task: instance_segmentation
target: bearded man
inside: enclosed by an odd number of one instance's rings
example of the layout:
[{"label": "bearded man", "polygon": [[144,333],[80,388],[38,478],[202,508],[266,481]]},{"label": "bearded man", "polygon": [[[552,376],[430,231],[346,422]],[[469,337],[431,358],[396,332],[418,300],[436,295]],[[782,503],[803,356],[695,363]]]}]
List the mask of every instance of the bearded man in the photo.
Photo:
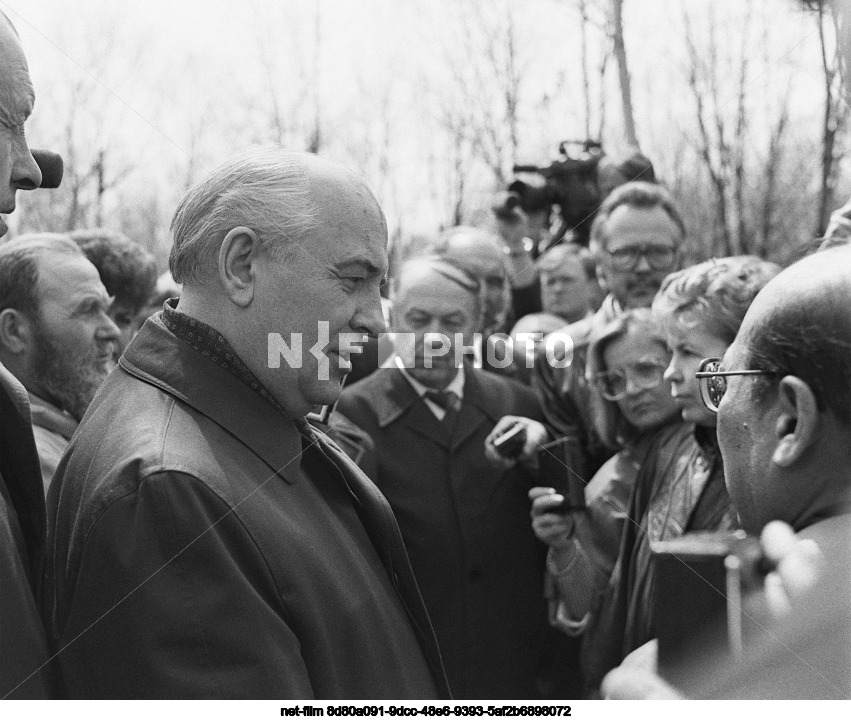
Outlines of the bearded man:
[{"label": "bearded man", "polygon": [[22,236],[0,247],[0,361],[23,385],[29,394],[34,434],[39,457],[45,494],[67,444],[97,390],[113,365],[112,356],[120,331],[109,316],[110,300],[96,269],[73,240],[61,234],[36,234]]}]

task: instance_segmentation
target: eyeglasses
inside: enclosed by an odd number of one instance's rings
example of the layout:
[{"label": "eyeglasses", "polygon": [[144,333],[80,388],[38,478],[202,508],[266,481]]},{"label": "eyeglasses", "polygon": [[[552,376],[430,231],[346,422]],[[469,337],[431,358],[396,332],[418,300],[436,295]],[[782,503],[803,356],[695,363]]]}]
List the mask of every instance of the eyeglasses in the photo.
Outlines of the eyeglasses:
[{"label": "eyeglasses", "polygon": [[774,375],[774,371],[762,370],[720,371],[721,359],[715,358],[709,358],[702,361],[695,376],[699,379],[701,399],[708,410],[717,413],[719,405],[727,389],[726,377],[731,376],[745,376]]},{"label": "eyeglasses", "polygon": [[607,251],[613,268],[618,271],[630,271],[635,269],[638,264],[640,257],[644,257],[652,269],[659,271],[670,270],[675,263],[677,255],[677,250],[671,246],[650,244],[640,244]]},{"label": "eyeglasses", "polygon": [[662,383],[667,363],[657,359],[643,359],[622,369],[596,373],[593,380],[596,387],[604,398],[611,401],[619,401],[626,397],[632,388],[634,393],[658,387]]}]

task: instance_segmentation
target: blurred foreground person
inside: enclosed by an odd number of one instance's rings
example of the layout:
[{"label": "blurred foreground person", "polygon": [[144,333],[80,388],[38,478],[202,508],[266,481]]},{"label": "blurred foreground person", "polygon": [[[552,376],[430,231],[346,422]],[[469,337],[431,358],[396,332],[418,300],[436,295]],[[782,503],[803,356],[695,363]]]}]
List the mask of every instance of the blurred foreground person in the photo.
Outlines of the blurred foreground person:
[{"label": "blurred foreground person", "polygon": [[28,390],[35,440],[38,449],[45,495],[49,487],[61,456],[96,392],[113,366],[114,349],[120,332],[109,316],[110,299],[94,266],[68,236],[56,234],[23,235],[0,247],[0,359]]},{"label": "blurred foreground person", "polygon": [[[736,664],[713,662],[711,649],[695,649],[692,679],[677,691],[693,697],[769,699],[804,698],[848,698],[851,694],[851,386],[851,248],[846,246],[821,252],[797,262],[768,284],[754,301],[732,346],[718,359],[708,359],[703,368],[701,382],[708,411],[718,414],[718,436],[730,492],[745,531],[761,534],[767,557],[778,566],[766,580],[766,600],[779,618]],[[625,667],[610,674],[604,687],[614,697],[661,697],[675,692],[649,670]],[[811,553],[812,542],[820,549],[816,557]]]},{"label": "blurred foreground person", "polygon": [[[455,353],[461,344],[469,345],[480,320],[479,283],[457,265],[441,258],[417,258],[402,266],[394,287],[391,328],[396,334],[398,354],[388,366],[344,390],[338,407],[374,439],[378,464],[376,484],[389,500],[397,518],[439,642],[453,696],[460,699],[539,698],[542,692],[538,685],[552,660],[550,641],[559,639],[547,628],[542,588],[544,550],[529,529],[527,492],[532,478],[522,467],[506,469],[492,467],[483,453],[484,440],[498,419],[509,412],[541,418],[533,393],[519,383],[475,368]],[[446,353],[428,355],[429,334],[439,334],[446,341]]]},{"label": "blurred foreground person", "polygon": [[77,698],[432,698],[448,694],[437,647],[390,505],[347,456],[303,420],[313,406],[335,402],[349,364],[345,333],[361,338],[384,329],[378,289],[387,267],[385,221],[374,197],[355,173],[316,157],[265,146],[237,155],[190,189],[175,213],[170,267],[175,280],[183,284],[181,299],[148,320],[128,347],[73,438],[49,497],[48,557],[44,600],[66,695]]},{"label": "blurred foreground person", "polygon": [[108,295],[114,299],[108,313],[119,329],[120,335],[114,350],[114,358],[116,362],[137,330],[135,322],[137,316],[142,310],[155,290],[157,279],[156,266],[153,256],[136,243],[122,235],[101,229],[73,231],[70,235],[97,269]]},{"label": "blurred foreground person", "polygon": [[[44,498],[26,391],[18,380],[0,362],[0,698],[44,698],[48,696],[50,684],[46,663],[48,656],[45,636],[33,596],[39,577],[44,549]],[[4,13],[0,10],[0,237],[8,232],[5,215],[14,211],[17,191],[39,188],[43,177],[29,149],[23,127],[33,108],[34,95],[26,60],[16,32]]]}]

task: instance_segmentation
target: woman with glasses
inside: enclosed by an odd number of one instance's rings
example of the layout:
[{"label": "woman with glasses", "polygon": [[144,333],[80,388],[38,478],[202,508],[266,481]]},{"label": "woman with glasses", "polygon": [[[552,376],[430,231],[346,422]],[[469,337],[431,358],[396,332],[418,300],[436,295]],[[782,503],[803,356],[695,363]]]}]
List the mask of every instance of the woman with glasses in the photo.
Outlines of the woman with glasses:
[{"label": "woman with glasses", "polygon": [[547,562],[549,577],[552,581],[551,622],[570,635],[583,634],[583,665],[595,666],[597,626],[595,615],[618,557],[628,504],[636,478],[651,448],[665,447],[674,457],[690,444],[690,429],[680,421],[679,409],[663,376],[671,358],[661,327],[655,322],[649,309],[638,309],[622,313],[593,337],[588,353],[587,378],[595,391],[592,401],[595,430],[609,447],[622,449],[598,470],[585,489],[586,510],[567,513],[559,512],[558,507],[565,498],[552,488],[542,487],[531,490],[533,527],[539,539],[550,546]]},{"label": "woman with glasses", "polygon": [[651,310],[664,331],[671,356],[664,377],[691,432],[688,443],[675,450],[657,443],[647,452],[627,507],[629,522],[624,525],[619,554],[598,617],[598,643],[589,672],[591,683],[599,683],[603,675],[630,653],[657,636],[652,607],[654,579],[650,544],[692,532],[735,529],[737,520],[725,486],[723,468],[715,434],[715,414],[701,400],[700,384],[708,382],[697,377],[703,359],[722,356],[733,342],[749,306],[762,287],[780,271],[778,266],[754,257],[740,256],[708,261],[667,276],[655,299]]},{"label": "woman with glasses", "polygon": [[[697,374],[701,361],[708,356],[720,357],[731,343],[754,296],[778,271],[778,267],[755,258],[738,257],[711,261],[674,273],[666,279],[653,304],[654,317],[664,332],[671,359],[663,375],[685,423],[655,434],[641,459],[625,508],[617,559],[597,609],[584,621],[583,668],[587,688],[596,689],[606,672],[618,664],[627,654],[656,637],[652,612],[653,575],[651,563],[651,543],[699,530],[723,530],[735,527],[735,516],[724,486],[723,469],[714,436],[715,415],[701,401]],[[564,578],[558,583],[563,606],[582,598],[582,584]],[[620,377],[597,374],[594,379],[601,394],[615,395]],[[603,525],[597,521],[594,548],[600,548]],[[597,561],[597,568],[603,568],[600,553],[585,555]],[[610,491],[612,509],[618,505]]]}]

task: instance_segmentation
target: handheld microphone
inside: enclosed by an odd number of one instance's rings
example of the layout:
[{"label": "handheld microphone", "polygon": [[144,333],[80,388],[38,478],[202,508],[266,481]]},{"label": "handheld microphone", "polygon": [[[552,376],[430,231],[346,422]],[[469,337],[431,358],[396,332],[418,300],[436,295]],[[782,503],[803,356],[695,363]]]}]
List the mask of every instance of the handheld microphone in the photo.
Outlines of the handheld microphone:
[{"label": "handheld microphone", "polygon": [[40,187],[46,189],[54,189],[59,187],[63,178],[64,168],[64,164],[61,156],[50,151],[38,149],[31,149],[31,153],[42,173],[42,182]]}]

